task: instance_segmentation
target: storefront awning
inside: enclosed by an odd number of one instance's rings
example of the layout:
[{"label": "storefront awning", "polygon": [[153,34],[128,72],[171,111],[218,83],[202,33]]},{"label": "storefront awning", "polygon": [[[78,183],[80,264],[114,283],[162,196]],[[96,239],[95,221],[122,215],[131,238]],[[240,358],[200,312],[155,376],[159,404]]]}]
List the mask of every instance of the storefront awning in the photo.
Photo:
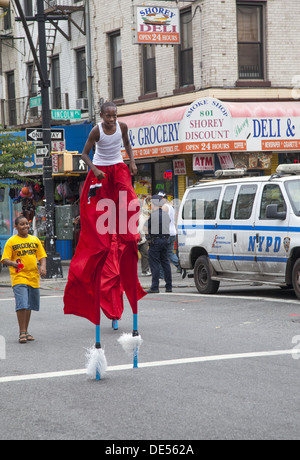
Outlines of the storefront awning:
[{"label": "storefront awning", "polygon": [[[233,152],[273,151],[300,150],[300,102],[296,101],[280,102],[223,102],[213,98],[202,98],[187,106],[177,107],[119,118],[129,126],[129,138],[136,158],[149,158],[159,156],[176,155],[184,153]],[[123,150],[124,159],[126,157],[125,150]]]},{"label": "storefront awning", "polygon": [[246,103],[236,102],[226,102],[226,106],[229,108],[232,117],[241,118],[267,118],[290,117],[300,117],[300,102],[294,101],[285,101],[281,102],[250,102]]}]

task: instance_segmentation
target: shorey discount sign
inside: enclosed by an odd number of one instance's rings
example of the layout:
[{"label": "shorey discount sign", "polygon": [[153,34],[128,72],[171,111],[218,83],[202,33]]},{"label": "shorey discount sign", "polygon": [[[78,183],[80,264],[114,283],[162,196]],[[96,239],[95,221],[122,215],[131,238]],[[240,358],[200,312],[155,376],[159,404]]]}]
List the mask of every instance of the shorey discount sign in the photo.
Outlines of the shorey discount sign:
[{"label": "shorey discount sign", "polygon": [[[300,151],[300,102],[250,102],[246,103],[230,102],[224,102],[208,96],[195,101],[188,106],[177,107],[119,118],[127,124],[129,129],[129,137],[135,158],[146,158],[184,154],[219,154],[219,160],[224,169],[232,164],[230,154],[244,154],[250,152],[269,153],[273,151]],[[198,156],[199,167],[209,168],[213,166],[211,157],[207,157],[203,160]],[[126,158],[125,148],[122,155]]]},{"label": "shorey discount sign", "polygon": [[227,106],[222,102],[213,98],[208,97],[197,100],[187,108],[180,126],[180,137],[182,144],[182,149],[183,153],[207,152],[220,152],[236,150],[246,150],[246,142],[238,142],[236,146],[233,137],[233,126],[231,113]]}]

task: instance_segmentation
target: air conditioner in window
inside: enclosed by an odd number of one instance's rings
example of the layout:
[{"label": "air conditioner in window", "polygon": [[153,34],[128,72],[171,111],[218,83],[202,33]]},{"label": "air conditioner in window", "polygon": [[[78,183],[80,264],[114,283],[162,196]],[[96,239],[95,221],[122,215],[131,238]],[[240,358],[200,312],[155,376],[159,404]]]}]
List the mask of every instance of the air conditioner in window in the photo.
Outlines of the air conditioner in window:
[{"label": "air conditioner in window", "polygon": [[86,98],[81,98],[76,100],[76,109],[79,110],[88,110],[88,99]]}]

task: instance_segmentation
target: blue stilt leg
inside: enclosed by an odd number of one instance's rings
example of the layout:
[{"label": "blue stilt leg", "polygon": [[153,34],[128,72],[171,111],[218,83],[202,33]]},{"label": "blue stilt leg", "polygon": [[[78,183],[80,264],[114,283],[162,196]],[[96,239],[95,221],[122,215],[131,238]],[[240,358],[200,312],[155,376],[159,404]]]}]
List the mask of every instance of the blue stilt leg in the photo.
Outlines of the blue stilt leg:
[{"label": "blue stilt leg", "polygon": [[[133,336],[138,336],[138,316],[137,314],[133,314]],[[137,347],[134,351],[133,356],[133,368],[137,368],[138,366],[138,350]]]},{"label": "blue stilt leg", "polygon": [[[96,349],[100,349],[101,348],[100,341],[100,325],[97,325],[96,328],[96,346],[95,344]],[[96,374],[96,380],[100,380],[101,378],[101,377],[99,373],[97,369]]]}]

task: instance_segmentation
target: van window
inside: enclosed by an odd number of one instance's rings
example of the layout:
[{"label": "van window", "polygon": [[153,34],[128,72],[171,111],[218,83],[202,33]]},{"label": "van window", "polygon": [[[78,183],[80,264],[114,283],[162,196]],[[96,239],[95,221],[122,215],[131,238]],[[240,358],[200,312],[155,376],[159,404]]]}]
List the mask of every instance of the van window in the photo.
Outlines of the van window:
[{"label": "van window", "polygon": [[188,194],[185,201],[182,212],[182,219],[188,219],[192,220],[201,219],[208,220],[216,218],[217,208],[221,190],[221,187],[209,187],[211,188],[192,189]]},{"label": "van window", "polygon": [[275,204],[279,205],[278,207],[278,211],[281,212],[285,210],[286,209],[284,200],[280,187],[276,184],[268,184],[264,186],[264,187],[262,195],[259,218],[261,219],[265,219],[266,217],[266,210],[267,206],[271,204]]},{"label": "van window", "polygon": [[300,214],[300,180],[298,179],[294,180],[285,182],[285,186],[295,215],[299,216]]},{"label": "van window", "polygon": [[236,190],[236,186],[228,186],[225,191],[222,202],[220,214],[220,219],[230,219],[233,202]]},{"label": "van window", "polygon": [[252,213],[252,210],[256,192],[257,188],[257,185],[251,184],[242,185],[239,191],[235,211],[235,216],[234,214],[235,219],[249,219]]}]

